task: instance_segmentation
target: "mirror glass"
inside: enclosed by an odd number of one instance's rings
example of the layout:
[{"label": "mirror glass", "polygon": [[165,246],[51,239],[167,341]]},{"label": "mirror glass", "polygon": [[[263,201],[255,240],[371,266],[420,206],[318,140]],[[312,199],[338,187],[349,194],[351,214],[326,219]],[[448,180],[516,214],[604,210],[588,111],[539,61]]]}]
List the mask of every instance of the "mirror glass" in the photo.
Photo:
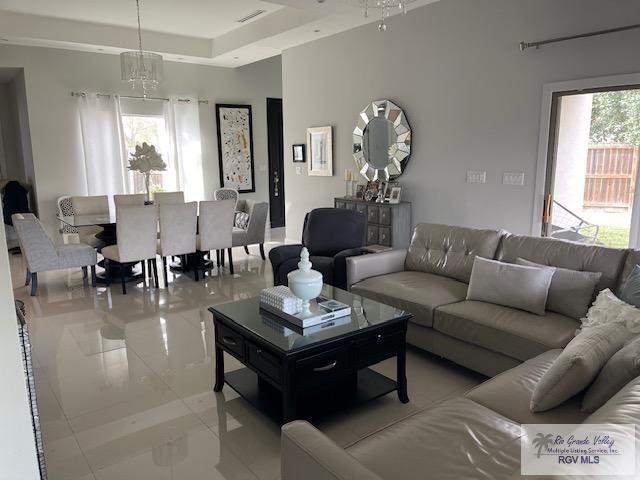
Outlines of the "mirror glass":
[{"label": "mirror glass", "polygon": [[405,115],[402,109],[389,100],[380,100],[370,103],[360,114],[357,125],[353,132],[353,154],[359,172],[368,180],[378,180],[385,181],[392,180],[400,176],[406,167],[411,151],[411,130]]}]

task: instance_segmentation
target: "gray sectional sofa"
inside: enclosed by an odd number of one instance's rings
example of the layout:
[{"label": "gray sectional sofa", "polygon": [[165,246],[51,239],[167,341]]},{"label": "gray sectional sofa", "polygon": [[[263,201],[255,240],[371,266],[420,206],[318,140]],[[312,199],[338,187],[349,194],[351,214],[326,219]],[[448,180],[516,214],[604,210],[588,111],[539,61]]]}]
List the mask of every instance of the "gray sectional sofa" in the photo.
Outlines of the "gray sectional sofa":
[{"label": "gray sectional sofa", "polygon": [[[631,381],[598,410],[589,415],[580,411],[581,394],[555,408],[541,413],[531,413],[529,406],[535,386],[574,335],[580,321],[551,311],[542,316],[492,304],[464,300],[475,255],[514,263],[519,256],[537,263],[575,270],[602,272],[597,289],[609,288],[615,292],[623,280],[640,261],[640,252],[577,244],[549,239],[513,235],[498,231],[478,230],[440,225],[417,225],[409,251],[394,251],[349,259],[348,274],[353,292],[389,303],[415,313],[406,337],[409,343],[486,375],[493,377],[462,396],[445,401],[389,426],[343,449],[306,422],[294,422],[282,427],[282,480],[344,480],[503,479],[528,478],[520,475],[520,424],[636,423],[636,443],[640,438],[640,377]],[[636,471],[640,473],[640,452],[637,452]]]}]

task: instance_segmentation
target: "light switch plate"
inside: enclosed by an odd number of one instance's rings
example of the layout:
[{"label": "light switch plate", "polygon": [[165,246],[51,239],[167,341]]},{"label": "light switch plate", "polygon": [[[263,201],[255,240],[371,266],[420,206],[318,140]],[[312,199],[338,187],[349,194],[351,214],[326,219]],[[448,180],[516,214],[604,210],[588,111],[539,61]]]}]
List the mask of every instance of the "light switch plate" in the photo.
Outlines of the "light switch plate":
[{"label": "light switch plate", "polygon": [[486,171],[467,171],[467,175],[466,179],[467,183],[482,183],[482,184],[486,183]]},{"label": "light switch plate", "polygon": [[505,185],[515,185],[520,186],[524,185],[524,172],[503,172],[503,179],[502,183]]}]

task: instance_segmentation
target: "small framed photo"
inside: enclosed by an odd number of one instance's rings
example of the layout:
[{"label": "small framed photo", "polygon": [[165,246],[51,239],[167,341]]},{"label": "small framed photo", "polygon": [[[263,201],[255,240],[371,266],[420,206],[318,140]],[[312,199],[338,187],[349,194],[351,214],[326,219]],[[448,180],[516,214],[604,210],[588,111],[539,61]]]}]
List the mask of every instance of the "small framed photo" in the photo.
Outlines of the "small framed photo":
[{"label": "small framed photo", "polygon": [[368,202],[375,201],[380,193],[379,191],[380,185],[379,181],[375,180],[367,183],[364,195],[364,199]]},{"label": "small framed photo", "polygon": [[307,128],[307,150],[309,155],[308,172],[308,176],[333,176],[332,140],[332,126]]},{"label": "small framed photo", "polygon": [[364,197],[366,189],[366,185],[364,184],[358,184],[356,190],[356,198],[361,200],[365,198]]},{"label": "small framed photo", "polygon": [[389,197],[389,203],[395,204],[400,203],[401,199],[401,197],[402,187],[398,186],[395,186],[391,188],[391,189]]},{"label": "small framed photo", "polygon": [[303,144],[295,144],[292,146],[293,152],[293,162],[298,163],[303,163],[306,161],[305,154],[305,145]]}]

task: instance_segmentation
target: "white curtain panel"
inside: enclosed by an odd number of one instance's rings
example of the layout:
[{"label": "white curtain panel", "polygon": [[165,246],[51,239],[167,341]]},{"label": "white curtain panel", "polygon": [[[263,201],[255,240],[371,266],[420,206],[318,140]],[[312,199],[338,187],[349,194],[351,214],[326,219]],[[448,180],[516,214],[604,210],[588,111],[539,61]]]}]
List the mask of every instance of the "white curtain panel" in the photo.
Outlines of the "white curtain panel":
[{"label": "white curtain panel", "polygon": [[82,139],[84,152],[87,190],[88,195],[109,195],[125,193],[127,181],[125,167],[127,156],[123,138],[119,101],[118,97],[114,95],[87,94],[78,97]]},{"label": "white curtain panel", "polygon": [[184,191],[185,202],[204,200],[204,190],[201,143],[198,100],[194,98],[177,100],[177,98],[171,98],[169,102],[165,102],[165,120],[171,145],[170,149],[175,159],[178,186],[180,190]]}]

